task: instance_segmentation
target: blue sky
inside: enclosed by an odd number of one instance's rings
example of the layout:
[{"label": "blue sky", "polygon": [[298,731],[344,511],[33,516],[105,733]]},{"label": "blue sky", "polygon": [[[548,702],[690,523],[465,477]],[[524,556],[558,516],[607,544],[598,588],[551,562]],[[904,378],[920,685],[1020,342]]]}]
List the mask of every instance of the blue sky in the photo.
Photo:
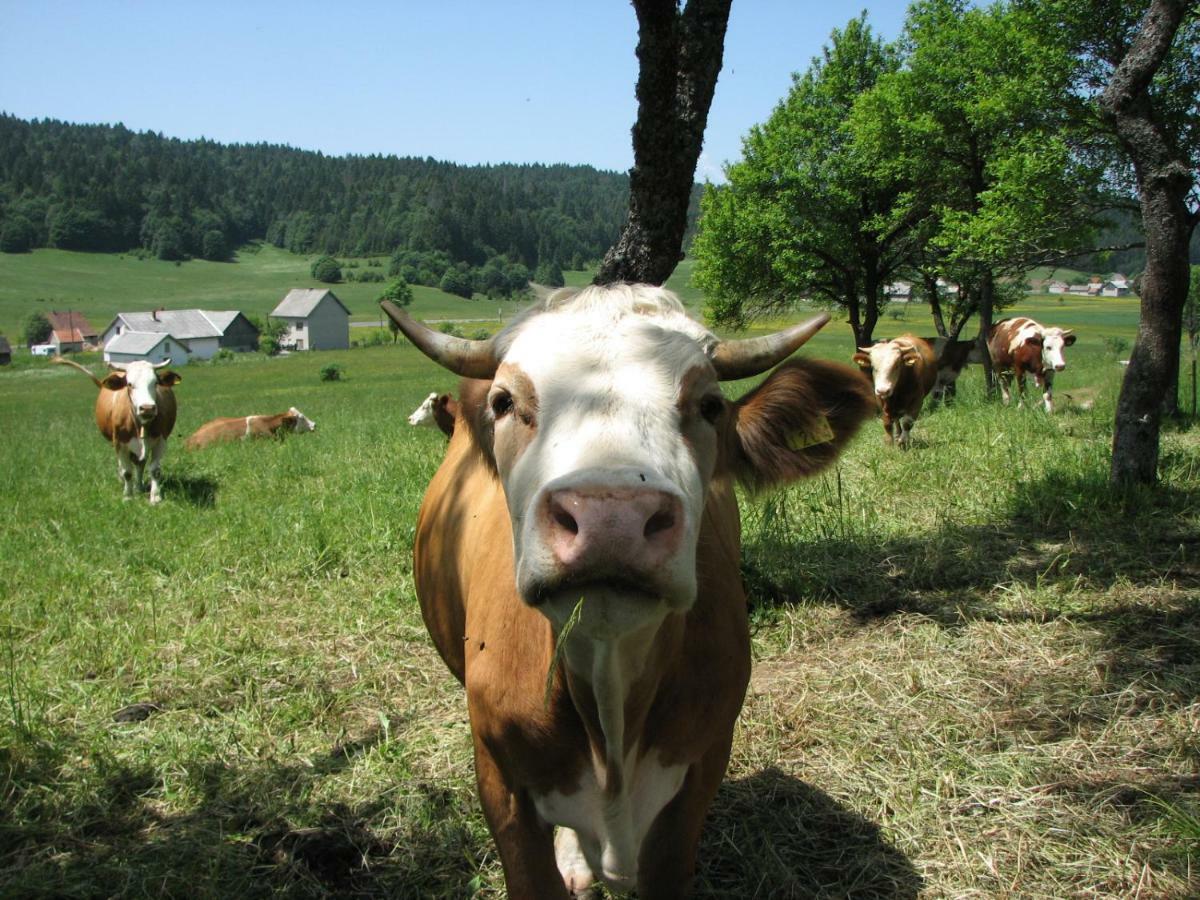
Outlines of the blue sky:
[{"label": "blue sky", "polygon": [[[309,3],[160,0],[153,2],[0,1],[0,110],[25,118],[114,123],[182,138],[206,137],[222,142],[271,142],[338,155],[349,153],[429,157],[467,164],[507,162],[579,163],[622,172],[632,164],[629,130],[635,116],[636,16],[625,0],[536,0]],[[740,156],[741,140],[751,126],[764,120],[824,43],[863,6],[803,0],[733,0],[726,50],[697,177],[719,179],[720,164]],[[898,35],[907,3],[900,0],[865,3],[874,31],[890,39]]]}]

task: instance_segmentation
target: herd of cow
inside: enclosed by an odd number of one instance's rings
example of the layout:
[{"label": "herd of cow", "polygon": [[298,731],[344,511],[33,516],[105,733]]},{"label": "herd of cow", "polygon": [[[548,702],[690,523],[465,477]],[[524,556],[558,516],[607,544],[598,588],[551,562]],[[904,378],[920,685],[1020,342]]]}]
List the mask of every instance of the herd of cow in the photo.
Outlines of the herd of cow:
[{"label": "herd of cow", "polygon": [[[424,497],[415,530],[413,576],[424,621],[445,664],[465,687],[479,798],[502,861],[511,898],[562,898],[586,894],[598,881],[647,899],[688,895],[705,814],[724,776],[750,673],[748,608],[740,573],[740,526],[734,483],[759,491],[813,475],[832,463],[866,420],[882,407],[887,437],[905,446],[925,394],[949,388],[972,354],[969,343],[942,345],[909,335],[859,350],[853,360],[874,379],[847,365],[791,355],[829,320],[824,314],[775,334],[744,340],[720,340],[691,317],[673,294],[655,286],[621,284],[555,291],[488,340],[463,340],[428,328],[386,300],[382,308],[411,342],[435,362],[462,377],[458,396],[431,394],[409,422],[437,425],[451,438]],[[129,497],[133,467],[151,466],[151,501],[156,503],[162,447],[174,421],[173,372],[133,362],[102,380],[95,413],[102,434],[114,444]],[[1033,374],[1052,410],[1050,386],[1072,334],[1017,318],[997,325],[988,344],[995,367],[1018,380]],[[189,443],[257,434],[250,419],[225,419],[203,426]],[[736,402],[725,398],[719,383],[769,373]]]},{"label": "herd of cow", "polygon": [[[944,401],[953,395],[957,379],[968,362],[983,362],[974,341],[950,341],[943,338],[921,338],[907,334],[889,341],[881,341],[859,350],[852,358],[872,379],[881,410],[886,442],[908,447],[912,427],[926,397]],[[998,321],[988,335],[987,348],[993,368],[998,376],[1004,403],[1011,403],[1011,381],[1016,381],[1019,404],[1023,404],[1026,376],[1031,375],[1042,390],[1044,408],[1049,414],[1053,412],[1052,386],[1055,373],[1066,368],[1063,349],[1076,341],[1073,331],[1043,326],[1026,316]]]},{"label": "herd of cow", "polygon": [[[136,490],[143,490],[146,466],[150,469],[149,503],[161,503],[161,462],[176,419],[177,407],[173,389],[183,378],[168,368],[169,361],[153,364],[146,361],[134,361],[126,364],[108,363],[111,371],[101,380],[84,367],[59,356],[52,361],[76,368],[91,378],[99,390],[94,409],[95,422],[102,437],[113,446],[117,457],[118,475],[124,486],[124,500],[133,499]],[[199,449],[220,442],[251,438],[279,436],[291,432],[315,431],[316,424],[292,406],[287,412],[275,415],[253,415],[215,419],[204,424],[183,443],[186,449]]]}]

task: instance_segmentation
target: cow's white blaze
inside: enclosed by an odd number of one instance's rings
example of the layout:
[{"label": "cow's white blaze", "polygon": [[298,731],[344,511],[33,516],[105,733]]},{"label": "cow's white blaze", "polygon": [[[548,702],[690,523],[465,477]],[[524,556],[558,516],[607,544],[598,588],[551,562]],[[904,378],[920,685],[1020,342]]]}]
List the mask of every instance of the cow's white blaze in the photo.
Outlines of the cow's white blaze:
[{"label": "cow's white blaze", "polygon": [[[685,437],[680,404],[682,385],[694,394],[715,389],[716,380],[705,352],[716,339],[684,314],[679,302],[661,290],[607,290],[602,303],[590,303],[586,290],[560,309],[553,306],[520,324],[507,349],[492,390],[519,393],[518,381],[525,379],[536,395],[536,426],[533,436],[513,460],[496,455],[512,521],[518,585],[528,600],[530,587],[555,575],[555,555],[538,533],[538,506],[550,491],[603,489],[660,492],[679,501],[683,519],[679,550],[646,589],[670,608],[686,608],[695,596],[695,547],[706,490],[715,462],[716,434],[710,425]],[[608,603],[606,613],[593,606],[590,627],[618,633],[643,622],[633,608],[618,611],[621,604]],[[570,612],[579,597],[569,593],[560,605],[546,610],[552,619]],[[510,416],[496,421],[496,444],[504,442],[504,430],[522,426]],[[634,605],[650,612],[649,598],[638,597]],[[625,548],[612,546],[613,558],[620,561]]]},{"label": "cow's white blaze", "polygon": [[157,397],[158,377],[157,373],[149,362],[138,360],[128,364],[123,371],[134,416],[141,424],[145,424],[154,418],[157,412]]},{"label": "cow's white blaze", "polygon": [[307,417],[295,407],[290,407],[288,413],[296,417],[296,421],[293,427],[294,433],[305,433],[315,431],[316,426],[315,422]]},{"label": "cow's white blaze", "polygon": [[1060,371],[1066,367],[1066,363],[1063,353],[1066,343],[1066,336],[1062,328],[1052,327],[1043,329],[1043,345],[1042,356],[1044,369],[1052,371]]},{"label": "cow's white blaze", "polygon": [[907,346],[895,340],[875,344],[865,351],[870,357],[875,393],[881,397],[888,397],[896,389],[904,364],[904,351]]},{"label": "cow's white blaze", "polygon": [[412,412],[408,418],[408,423],[413,426],[435,426],[434,412],[434,408],[438,395],[436,392],[431,392],[420,405]]}]

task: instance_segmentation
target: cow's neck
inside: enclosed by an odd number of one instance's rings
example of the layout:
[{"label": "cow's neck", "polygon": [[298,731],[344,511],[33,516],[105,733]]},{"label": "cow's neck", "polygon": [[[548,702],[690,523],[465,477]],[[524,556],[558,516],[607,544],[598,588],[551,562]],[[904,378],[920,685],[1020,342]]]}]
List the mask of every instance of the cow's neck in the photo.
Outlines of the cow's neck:
[{"label": "cow's neck", "polygon": [[587,730],[595,778],[604,795],[604,817],[606,821],[605,870],[635,872],[638,849],[634,844],[633,805],[629,791],[633,773],[627,771],[648,748],[631,745],[633,737],[644,734],[647,716],[682,634],[682,616],[670,615],[616,639],[600,640],[570,633],[564,643],[563,666],[568,693]]}]

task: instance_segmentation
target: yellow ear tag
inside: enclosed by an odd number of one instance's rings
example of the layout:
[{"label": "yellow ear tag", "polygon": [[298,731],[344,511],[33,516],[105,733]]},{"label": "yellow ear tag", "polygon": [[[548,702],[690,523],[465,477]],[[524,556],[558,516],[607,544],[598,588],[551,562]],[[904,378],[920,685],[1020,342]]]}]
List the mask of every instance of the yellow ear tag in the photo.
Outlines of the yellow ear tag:
[{"label": "yellow ear tag", "polygon": [[836,436],[826,416],[821,415],[814,423],[811,431],[799,431],[792,434],[787,442],[791,450],[801,450],[811,446],[832,441]]}]

